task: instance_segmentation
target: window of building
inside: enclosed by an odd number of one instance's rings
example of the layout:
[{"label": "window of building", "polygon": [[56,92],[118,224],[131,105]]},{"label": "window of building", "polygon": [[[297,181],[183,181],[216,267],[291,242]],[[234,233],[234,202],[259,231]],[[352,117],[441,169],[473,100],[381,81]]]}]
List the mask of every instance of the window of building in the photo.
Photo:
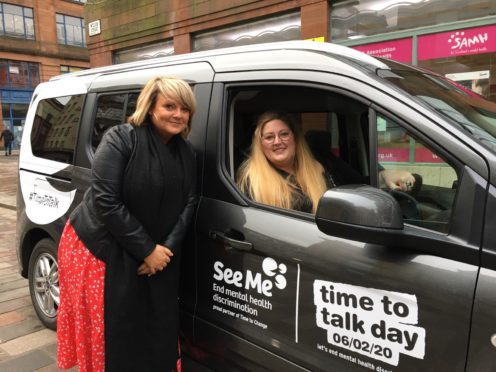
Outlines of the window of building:
[{"label": "window of building", "polygon": [[113,56],[114,64],[116,64],[147,59],[162,57],[172,55],[174,54],[174,45],[172,40],[164,42],[143,46],[136,48],[128,49],[115,52]]},{"label": "window of building", "polygon": [[39,65],[35,63],[19,61],[5,60],[0,60],[0,88],[23,88],[34,89],[40,82],[39,69]]},{"label": "window of building", "polygon": [[244,24],[224,29],[197,34],[193,36],[193,51],[197,51],[214,49],[227,47],[279,41],[297,40],[301,39],[301,21],[299,13],[293,14],[286,15]]},{"label": "window of building", "polygon": [[34,23],[33,12],[32,8],[13,5],[5,3],[0,3],[0,35],[24,38],[27,39],[35,39]]},{"label": "window of building", "polygon": [[63,74],[75,72],[79,71],[84,70],[84,68],[72,66],[62,65],[60,67],[60,73]]},{"label": "window of building", "polygon": [[403,0],[399,1],[383,0],[359,0],[357,1],[343,1],[334,3],[331,8],[331,40],[335,41],[358,38],[390,32],[435,25],[441,22],[446,23],[496,15],[496,2],[485,0]]},{"label": "window of building", "polygon": [[56,14],[57,30],[57,39],[59,44],[71,45],[76,46],[85,47],[86,45],[85,39],[84,20],[81,18],[60,14]]},{"label": "window of building", "polygon": [[[31,144],[34,155],[43,158],[62,162],[72,164],[82,107],[84,100],[84,95],[76,95],[53,98],[40,101],[36,112],[31,135]],[[62,134],[62,142],[56,139],[58,132]],[[66,127],[70,127],[69,131],[67,131]]]}]

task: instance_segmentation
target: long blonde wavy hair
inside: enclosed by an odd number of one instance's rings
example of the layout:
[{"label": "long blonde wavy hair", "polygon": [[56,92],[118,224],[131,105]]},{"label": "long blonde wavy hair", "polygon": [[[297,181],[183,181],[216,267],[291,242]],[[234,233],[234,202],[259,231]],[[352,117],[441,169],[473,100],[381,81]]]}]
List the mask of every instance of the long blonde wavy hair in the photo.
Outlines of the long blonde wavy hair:
[{"label": "long blonde wavy hair", "polygon": [[190,112],[189,120],[186,127],[181,134],[183,137],[187,137],[191,130],[191,121],[196,108],[196,102],[194,94],[191,88],[187,82],[179,78],[162,76],[164,77],[155,77],[148,81],[142,90],[137,100],[136,110],[128,119],[129,123],[139,126],[146,122],[150,110],[155,104],[159,94],[167,98],[172,99],[179,103],[183,107],[187,108]]},{"label": "long blonde wavy hair", "polygon": [[248,159],[244,161],[239,170],[238,177],[238,184],[244,194],[249,195],[254,201],[282,208],[293,209],[294,194],[297,186],[291,183],[277,171],[275,167],[270,163],[264,154],[262,147],[262,137],[264,126],[272,120],[282,120],[294,134],[295,145],[294,177],[303,192],[309,197],[313,204],[312,210],[314,214],[319,200],[327,188],[323,174],[323,168],[313,157],[301,133],[289,114],[281,112],[265,112],[258,118],[252,140],[251,149]]}]

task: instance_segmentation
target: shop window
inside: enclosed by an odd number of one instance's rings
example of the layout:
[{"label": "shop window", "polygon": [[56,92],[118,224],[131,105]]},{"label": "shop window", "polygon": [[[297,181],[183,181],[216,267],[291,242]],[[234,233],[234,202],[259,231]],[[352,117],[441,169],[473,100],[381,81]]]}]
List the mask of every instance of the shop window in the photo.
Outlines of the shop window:
[{"label": "shop window", "polygon": [[20,146],[23,128],[29,105],[28,104],[20,103],[8,104],[10,103],[2,103],[2,115],[4,124],[10,127],[14,135],[14,147]]},{"label": "shop window", "polygon": [[495,58],[496,52],[496,45],[494,41],[496,37],[496,25],[460,29],[444,32],[418,36],[418,65],[445,76],[455,81],[459,84],[491,101],[496,102],[496,92],[495,88],[496,66]]},{"label": "shop window", "polygon": [[100,95],[98,98],[96,113],[93,129],[92,142],[92,147],[95,151],[105,132],[112,127],[126,122],[128,117],[134,112],[138,95],[138,93],[118,93],[120,94]]},{"label": "shop window", "polygon": [[0,3],[0,35],[30,39],[35,39],[34,23],[33,12],[32,8],[25,7],[4,3]]},{"label": "shop window", "polygon": [[17,103],[11,105],[11,109],[12,117],[17,118],[25,118],[27,114],[29,104],[23,104]]},{"label": "shop window", "polygon": [[299,14],[291,14],[244,24],[224,29],[197,34],[193,36],[193,51],[197,51],[252,44],[272,42],[276,41],[301,40],[301,22]]},{"label": "shop window", "polygon": [[436,25],[441,21],[446,23],[496,15],[496,2],[487,0],[409,0],[399,1],[360,0],[351,2],[347,1],[333,3],[331,10],[331,40],[336,41],[350,39],[415,28]]},{"label": "shop window", "polygon": [[[31,143],[33,154],[36,156],[65,163],[72,164],[77,135],[80,121],[81,110],[84,100],[84,95],[77,95],[73,96],[66,96],[48,99],[40,101],[37,108],[31,134]],[[63,146],[59,144],[59,140],[56,138],[58,133],[68,125],[70,129],[63,132]]]},{"label": "shop window", "polygon": [[85,39],[84,20],[81,18],[60,14],[56,14],[57,32],[57,39],[59,44],[71,45],[76,46],[85,47],[86,45]]},{"label": "shop window", "polygon": [[116,64],[154,58],[169,56],[174,54],[174,45],[172,40],[168,41],[129,49],[117,51],[113,54],[114,64]]}]

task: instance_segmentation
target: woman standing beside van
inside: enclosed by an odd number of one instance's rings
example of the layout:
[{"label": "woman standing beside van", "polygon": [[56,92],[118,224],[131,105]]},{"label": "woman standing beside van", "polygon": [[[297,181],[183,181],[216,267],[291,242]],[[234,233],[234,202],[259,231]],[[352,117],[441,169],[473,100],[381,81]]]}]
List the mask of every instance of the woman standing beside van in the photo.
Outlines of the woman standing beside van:
[{"label": "woman standing beside van", "polygon": [[196,162],[192,147],[183,139],[190,133],[192,116],[195,110],[195,99],[189,84],[176,78],[157,77],[151,80],[144,87],[137,101],[137,108],[128,123],[111,128],[105,135],[95,154],[92,169],[91,186],[81,202],[71,214],[61,239],[58,256],[60,292],[60,303],[57,328],[58,342],[58,364],[60,368],[70,368],[77,364],[80,371],[175,371],[178,360],[178,286],[181,243],[186,233],[196,200],[195,191]]}]

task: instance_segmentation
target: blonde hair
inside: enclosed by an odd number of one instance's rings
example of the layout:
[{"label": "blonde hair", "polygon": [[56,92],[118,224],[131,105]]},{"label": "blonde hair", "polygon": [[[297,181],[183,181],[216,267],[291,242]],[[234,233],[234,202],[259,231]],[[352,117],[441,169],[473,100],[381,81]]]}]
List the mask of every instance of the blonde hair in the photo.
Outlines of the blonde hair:
[{"label": "blonde hair", "polygon": [[277,112],[266,112],[260,116],[257,121],[256,128],[253,135],[250,156],[241,166],[239,171],[238,184],[242,191],[258,202],[282,208],[294,209],[293,203],[297,185],[288,182],[267,159],[262,150],[262,135],[265,124],[270,121],[277,119],[283,121],[294,134],[295,148],[294,178],[301,189],[312,201],[312,210],[314,214],[319,200],[327,188],[323,174],[323,168],[313,157],[302,135],[288,114]]},{"label": "blonde hair", "polygon": [[186,127],[181,134],[183,137],[187,137],[191,130],[191,121],[196,108],[196,101],[192,90],[188,83],[181,79],[170,77],[155,77],[148,81],[142,90],[137,100],[136,111],[128,118],[128,122],[136,126],[140,126],[147,121],[150,109],[155,105],[158,95],[160,94],[165,97],[176,101],[182,106],[186,108],[190,111],[190,116]]}]

